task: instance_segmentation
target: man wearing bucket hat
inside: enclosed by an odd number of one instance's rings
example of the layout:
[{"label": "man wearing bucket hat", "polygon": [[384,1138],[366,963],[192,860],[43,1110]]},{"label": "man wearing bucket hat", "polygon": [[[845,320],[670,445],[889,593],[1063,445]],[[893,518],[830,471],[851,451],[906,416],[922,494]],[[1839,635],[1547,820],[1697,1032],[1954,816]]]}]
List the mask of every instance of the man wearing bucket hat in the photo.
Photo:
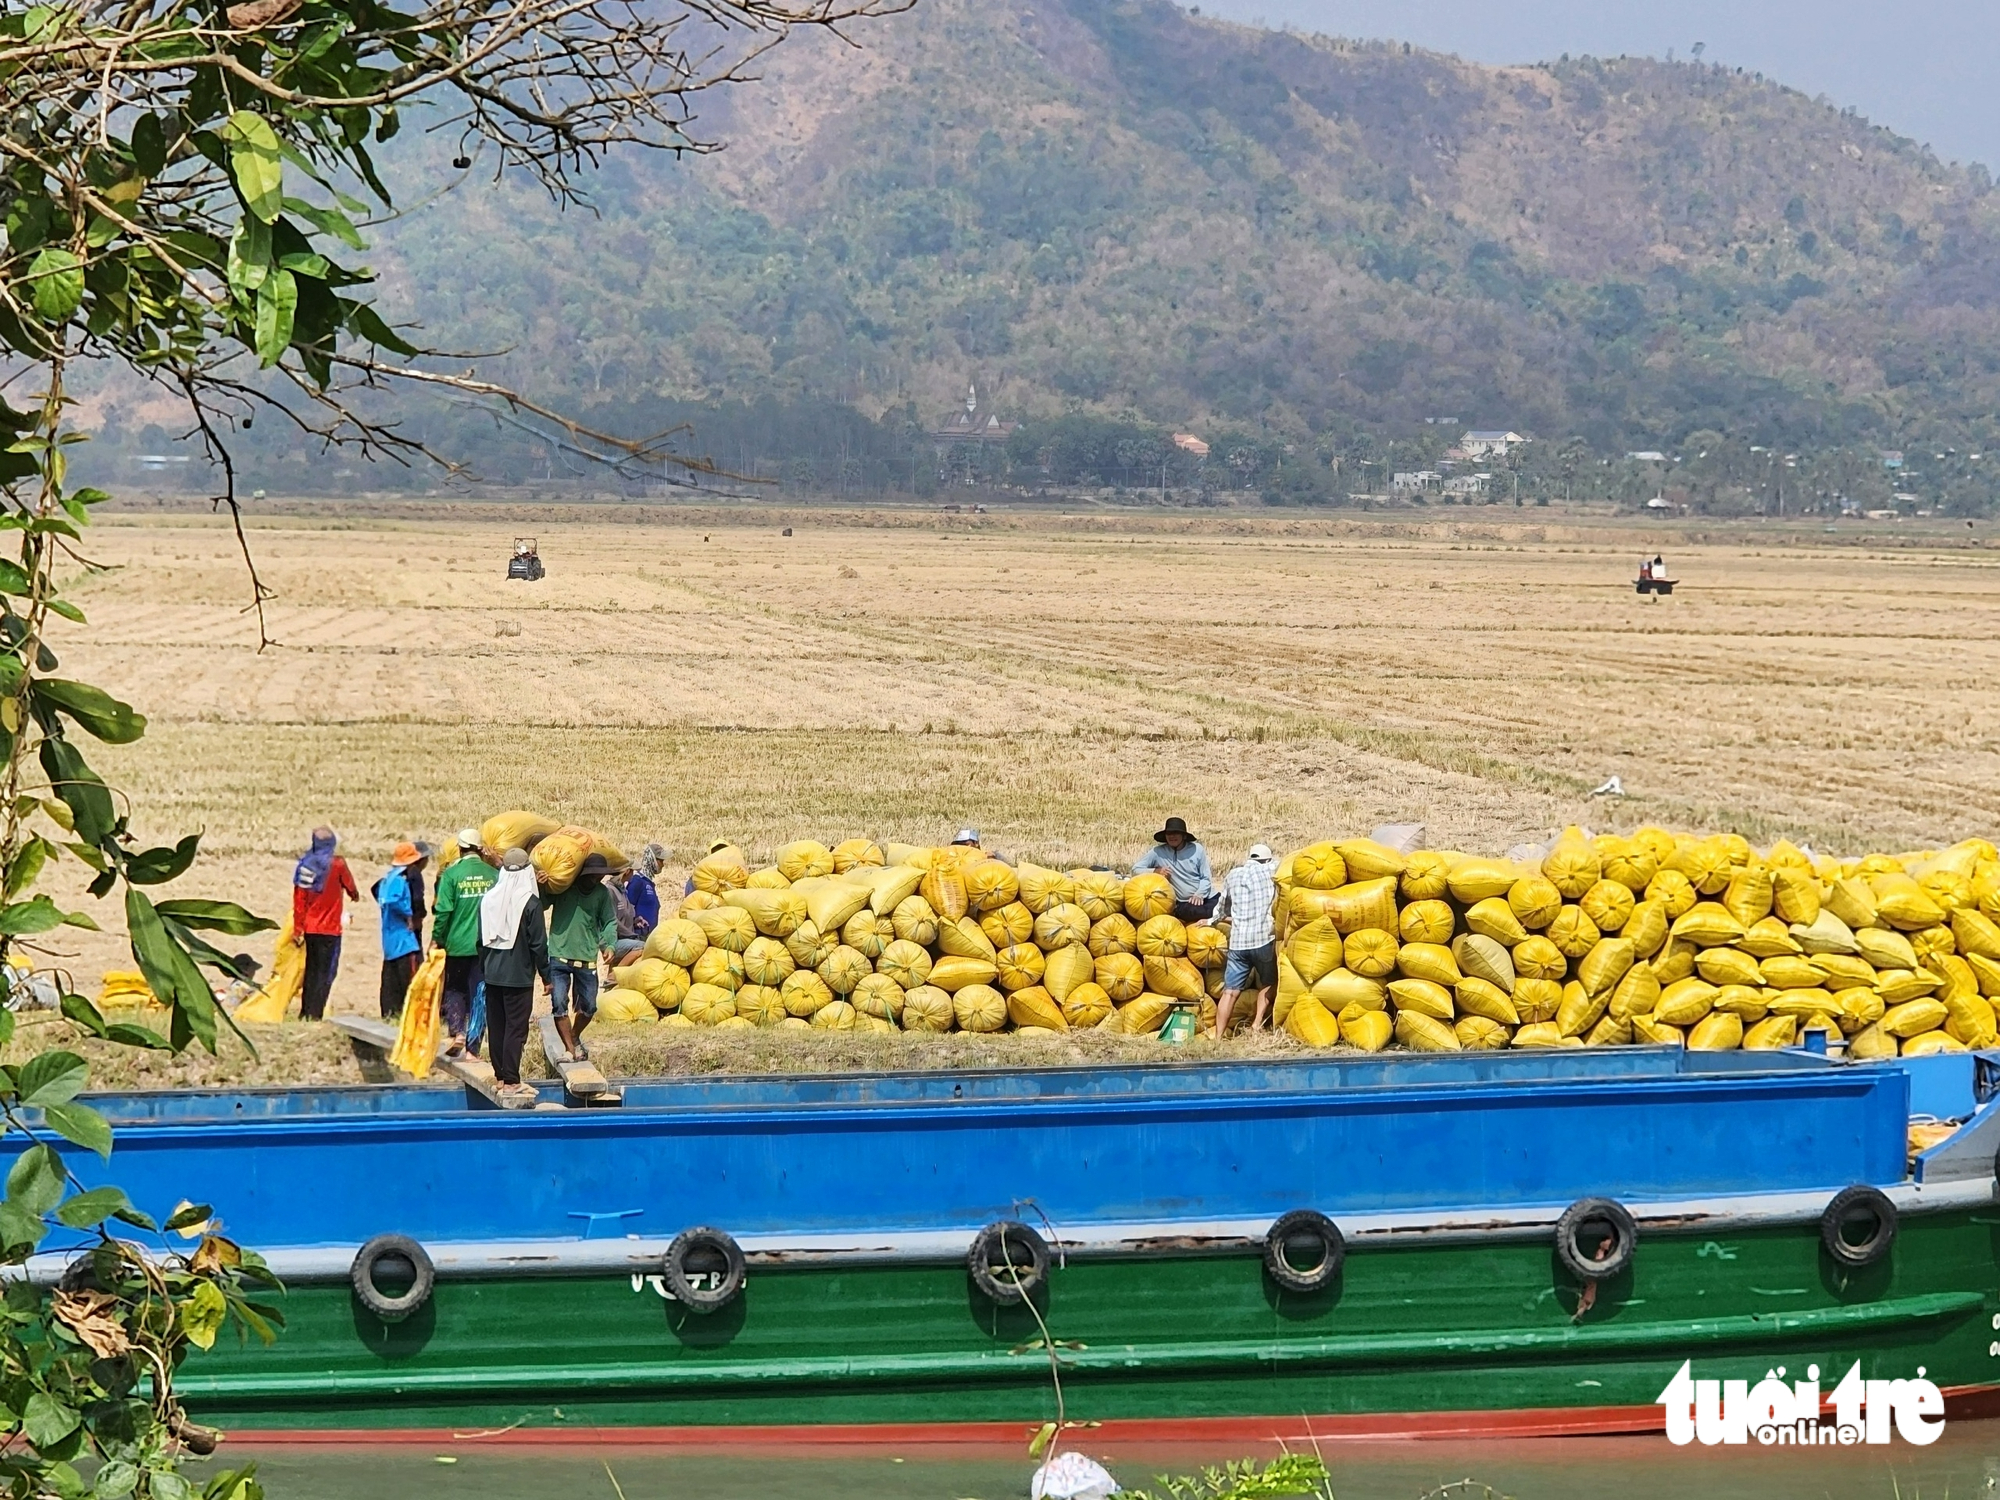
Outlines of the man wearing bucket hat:
[{"label": "man wearing bucket hat", "polygon": [[1155,847],[1133,865],[1132,874],[1137,875],[1157,871],[1167,876],[1174,889],[1175,901],[1172,914],[1184,922],[1207,919],[1214,914],[1217,899],[1209,860],[1203,845],[1191,835],[1183,818],[1174,816],[1167,819],[1164,827],[1155,834]]},{"label": "man wearing bucket hat", "polygon": [[1229,945],[1225,961],[1224,986],[1218,1000],[1215,1035],[1217,1041],[1226,1034],[1234,1006],[1242,991],[1254,982],[1257,1000],[1249,1030],[1261,1030],[1269,1019],[1277,982],[1277,951],[1274,910],[1276,898],[1275,855],[1268,845],[1259,842],[1250,848],[1246,862],[1229,871],[1220,892],[1215,920],[1230,922]]}]

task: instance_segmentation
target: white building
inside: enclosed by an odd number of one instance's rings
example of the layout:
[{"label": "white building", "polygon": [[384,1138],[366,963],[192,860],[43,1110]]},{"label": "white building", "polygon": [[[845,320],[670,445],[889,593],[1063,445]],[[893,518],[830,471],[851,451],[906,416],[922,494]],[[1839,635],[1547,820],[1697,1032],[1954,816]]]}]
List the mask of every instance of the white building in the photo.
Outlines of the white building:
[{"label": "white building", "polygon": [[1529,443],[1530,439],[1514,431],[1468,431],[1459,439],[1458,448],[1469,458],[1505,457],[1513,448]]},{"label": "white building", "polygon": [[1441,475],[1437,471],[1422,470],[1395,472],[1392,477],[1392,490],[1399,492],[1414,492],[1435,489],[1442,483]]},{"label": "white building", "polygon": [[1441,491],[1448,496],[1472,497],[1485,495],[1490,487],[1491,473],[1481,472],[1472,475],[1456,476],[1443,482]]}]

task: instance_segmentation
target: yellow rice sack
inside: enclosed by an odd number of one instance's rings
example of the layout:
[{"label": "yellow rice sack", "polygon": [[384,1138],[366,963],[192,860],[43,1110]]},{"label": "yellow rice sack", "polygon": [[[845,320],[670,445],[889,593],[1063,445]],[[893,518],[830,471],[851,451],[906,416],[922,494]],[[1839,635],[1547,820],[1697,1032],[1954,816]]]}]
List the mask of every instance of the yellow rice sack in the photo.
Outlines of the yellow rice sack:
[{"label": "yellow rice sack", "polygon": [[1615,880],[1624,885],[1637,896],[1645,892],[1660,870],[1659,859],[1652,850],[1622,840],[1623,847],[1605,854],[1602,867],[1603,878]]},{"label": "yellow rice sack", "polygon": [[1879,928],[1857,930],[1855,934],[1856,945],[1862,958],[1878,969],[1914,969],[1920,966],[1920,959],[1910,939],[1901,933]]},{"label": "yellow rice sack", "polygon": [[936,865],[925,873],[919,886],[919,893],[944,922],[955,922],[969,912],[969,899],[962,870],[952,865]]},{"label": "yellow rice sack", "polygon": [[1456,1009],[1453,994],[1439,985],[1423,980],[1400,979],[1389,982],[1387,986],[1392,1000],[1399,1013],[1405,1011],[1422,1014],[1447,1023],[1456,1017]]},{"label": "yellow rice sack", "polygon": [[851,918],[864,911],[876,915],[871,903],[875,887],[867,881],[846,877],[825,877],[802,882],[795,888],[805,905],[805,916],[823,932],[838,932]]},{"label": "yellow rice sack", "polygon": [[1979,955],[2000,961],[2000,924],[1977,909],[1970,907],[1959,907],[1951,913],[1950,924],[1957,952],[1962,955]]},{"label": "yellow rice sack", "polygon": [[988,983],[968,983],[951,992],[956,1026],[964,1032],[990,1033],[1002,1030],[1008,1021],[1005,997]]},{"label": "yellow rice sack", "polygon": [[833,846],[831,852],[834,874],[844,874],[861,867],[884,867],[887,862],[883,849],[873,841],[864,837],[846,840]]},{"label": "yellow rice sack", "polygon": [[775,939],[761,936],[749,943],[741,957],[744,977],[749,983],[774,987],[781,986],[797,966],[791,954],[783,943]]},{"label": "yellow rice sack", "polygon": [[1572,981],[1564,985],[1562,1001],[1557,1011],[1554,1023],[1562,1036],[1581,1036],[1591,1030],[1608,1011],[1610,992],[1601,992],[1595,995],[1588,993],[1580,982]]},{"label": "yellow rice sack", "polygon": [[1763,1019],[1768,1012],[1767,998],[1772,992],[1739,985],[1722,986],[1714,991],[1711,1006],[1712,1010],[1727,1011],[1735,1015],[1747,1026]]},{"label": "yellow rice sack", "polygon": [[1398,950],[1396,963],[1403,977],[1428,980],[1448,988],[1456,984],[1462,975],[1455,958],[1449,948],[1437,943],[1405,943]]},{"label": "yellow rice sack", "polygon": [[1399,936],[1406,943],[1447,944],[1455,930],[1455,913],[1446,901],[1435,899],[1416,900],[1402,908],[1398,923]]},{"label": "yellow rice sack", "polygon": [[907,866],[893,864],[879,870],[855,870],[852,877],[870,888],[869,905],[879,916],[894,913],[907,900],[918,895],[924,871]]},{"label": "yellow rice sack", "polygon": [[1222,966],[1226,960],[1228,937],[1225,931],[1212,925],[1192,925],[1187,930],[1187,958],[1198,967],[1205,970]]},{"label": "yellow rice sack", "polygon": [[1588,992],[1595,993],[1613,988],[1637,959],[1631,944],[1622,938],[1605,938],[1592,947],[1578,965],[1577,976]]},{"label": "yellow rice sack", "polygon": [[1482,978],[1496,985],[1504,991],[1511,992],[1517,977],[1509,951],[1502,945],[1490,938],[1470,933],[1461,935],[1452,942],[1452,951],[1462,974]]},{"label": "yellow rice sack", "polygon": [[1449,872],[1452,861],[1438,851],[1416,851],[1409,856],[1399,881],[1399,888],[1406,901],[1417,902],[1439,900],[1449,893]]},{"label": "yellow rice sack", "polygon": [[998,949],[974,919],[967,915],[954,920],[941,920],[938,925],[935,945],[944,956],[969,958],[992,962],[997,960]]},{"label": "yellow rice sack", "polygon": [[1878,913],[1874,891],[1867,881],[1857,876],[1834,879],[1822,902],[1822,909],[1831,912],[1850,929],[1858,930],[1878,925]]},{"label": "yellow rice sack", "polygon": [[1016,870],[1020,901],[1038,916],[1052,907],[1063,904],[1074,904],[1075,894],[1074,884],[1065,873],[1023,861]]},{"label": "yellow rice sack", "polygon": [[1167,877],[1157,872],[1147,872],[1124,881],[1123,894],[1124,914],[1136,925],[1156,916],[1170,913],[1175,901],[1173,887]]},{"label": "yellow rice sack", "polygon": [[678,1012],[697,1025],[714,1025],[737,1012],[734,991],[707,983],[694,983],[682,1001]]},{"label": "yellow rice sack", "polygon": [[1394,1028],[1396,1039],[1412,1051],[1462,1051],[1457,1037],[1451,1026],[1431,1016],[1414,1011],[1399,1010],[1396,1016]]},{"label": "yellow rice sack", "polygon": [[497,854],[513,848],[532,850],[541,840],[558,832],[564,826],[553,820],[528,811],[516,809],[491,816],[480,826],[480,846]]},{"label": "yellow rice sack", "polygon": [[797,970],[781,985],[781,995],[788,1013],[792,1017],[808,1018],[835,998],[831,990],[815,971]]},{"label": "yellow rice sack", "polygon": [[1563,985],[1559,980],[1551,979],[1517,978],[1515,989],[1510,997],[1522,1022],[1526,1024],[1553,1022],[1559,1011],[1563,996]]},{"label": "yellow rice sack", "polygon": [[1929,995],[1940,986],[1941,977],[1926,970],[1884,970],[1877,973],[1875,988],[1891,1006]]},{"label": "yellow rice sack", "polygon": [[1637,904],[1630,890],[1619,882],[1602,880],[1588,890],[1578,904],[1579,910],[1603,933],[1617,933],[1627,924]]},{"label": "yellow rice sack", "polygon": [[955,1010],[952,996],[932,986],[920,985],[905,992],[901,1021],[905,1031],[938,1033],[950,1031],[955,1023]]},{"label": "yellow rice sack", "polygon": [[789,889],[793,883],[774,867],[752,870],[746,883],[746,888],[756,890]]},{"label": "yellow rice sack", "polygon": [[846,998],[860,1014],[896,1021],[900,1019],[906,996],[902,987],[886,976],[877,973],[863,976]]},{"label": "yellow rice sack", "polygon": [[1720,903],[1745,929],[1772,914],[1775,888],[1773,875],[1768,869],[1760,867],[1739,868],[1732,874]]},{"label": "yellow rice sack", "polygon": [[690,874],[697,892],[718,896],[727,890],[741,888],[747,883],[749,870],[741,850],[733,845],[725,845],[697,862]]},{"label": "yellow rice sack", "polygon": [[1851,1035],[1848,1042],[1848,1057],[1859,1060],[1877,1060],[1897,1056],[1899,1049],[1897,1040],[1882,1031],[1879,1025],[1871,1024]]},{"label": "yellow rice sack", "polygon": [[1100,957],[1110,953],[1136,953],[1136,925],[1120,911],[1100,919],[1092,925],[1086,942],[1093,956]]},{"label": "yellow rice sack", "polygon": [[1856,934],[1832,911],[1823,909],[1811,924],[1793,924],[1788,931],[1806,955],[1830,954],[1857,955],[1860,951]]},{"label": "yellow rice sack", "polygon": [[647,956],[684,968],[690,967],[706,948],[708,940],[700,926],[692,920],[675,917],[661,922],[647,937],[644,950]]},{"label": "yellow rice sack", "polygon": [[[1086,944],[1092,924],[1081,905],[1071,902],[1053,905],[1033,918],[1032,940],[1045,951],[1052,952],[1067,946]],[[1187,941],[1184,927],[1183,942]]]},{"label": "yellow rice sack", "polygon": [[725,905],[695,912],[691,919],[701,929],[709,948],[740,955],[759,934],[750,912],[739,907]]},{"label": "yellow rice sack", "polygon": [[759,1027],[776,1027],[788,1014],[781,990],[767,986],[751,984],[742,987],[735,994],[735,1018],[746,1020]]},{"label": "yellow rice sack", "polygon": [[1459,1018],[1452,1028],[1462,1050],[1495,1050],[1506,1047],[1511,1039],[1512,1031],[1508,1026],[1482,1016],[1472,1015]]},{"label": "yellow rice sack", "polygon": [[834,873],[834,857],[832,851],[824,845],[812,840],[798,840],[779,848],[775,861],[776,866],[788,881],[795,882],[805,879],[829,876]]},{"label": "yellow rice sack", "polygon": [[894,938],[893,924],[864,908],[849,918],[840,930],[840,941],[874,961]]},{"label": "yellow rice sack", "polygon": [[1301,889],[1332,890],[1348,882],[1347,866],[1341,855],[1331,842],[1321,842],[1298,851],[1291,856],[1291,883]]},{"label": "yellow rice sack", "polygon": [[1534,931],[1545,929],[1562,908],[1562,894],[1554,883],[1541,875],[1523,877],[1510,888],[1505,899],[1510,910],[1521,927]]},{"label": "yellow rice sack", "polygon": [[1121,1031],[1131,1035],[1146,1035],[1158,1033],[1175,1007],[1175,1001],[1168,997],[1148,992],[1120,1008],[1117,1013]]},{"label": "yellow rice sack", "polygon": [[921,895],[913,895],[906,898],[893,909],[891,919],[892,927],[898,939],[928,947],[936,942],[940,928],[935,911]]},{"label": "yellow rice sack", "polygon": [[1203,997],[1205,985],[1201,972],[1182,957],[1144,957],[1142,963],[1147,990],[1176,1000],[1197,1001]]},{"label": "yellow rice sack", "polygon": [[1821,909],[1821,888],[1818,878],[1810,869],[1778,867],[1773,870],[1773,909],[1776,916],[1789,925],[1810,925],[1817,920]]},{"label": "yellow rice sack", "polygon": [[[617,1022],[654,1022],[657,1018],[657,1012],[650,998],[640,991],[622,986],[605,989],[600,995],[598,1003],[598,1016],[603,1020]],[[730,997],[732,1012],[734,1007],[734,997]]]},{"label": "yellow rice sack", "polygon": [[1111,1014],[1114,1008],[1110,998],[1102,988],[1093,982],[1086,981],[1072,988],[1060,1003],[1066,1023],[1073,1029],[1086,1029],[1094,1027]]},{"label": "yellow rice sack", "polygon": [[1596,1047],[1629,1045],[1635,1041],[1634,1023],[1628,1018],[1616,1018],[1607,1013],[1596,1022],[1584,1038],[1586,1046]]},{"label": "yellow rice sack", "polygon": [[1343,968],[1325,975],[1310,988],[1310,992],[1332,1013],[1338,1016],[1353,1007],[1378,1010],[1385,1009],[1388,1003],[1387,987],[1381,980],[1363,977]]},{"label": "yellow rice sack", "polygon": [[839,934],[824,935],[809,918],[782,941],[792,957],[797,968],[815,969],[833,950],[840,940]]},{"label": "yellow rice sack", "polygon": [[1369,978],[1384,978],[1397,971],[1399,942],[1391,933],[1378,929],[1363,929],[1347,936],[1344,945],[1344,966],[1358,975]]},{"label": "yellow rice sack", "polygon": [[1721,991],[1719,987],[1701,979],[1686,978],[1664,986],[1653,1009],[1654,1017],[1661,1023],[1682,1027],[1696,1024],[1711,1012]]},{"label": "yellow rice sack", "polygon": [[[1779,989],[1796,989],[1824,987],[1823,982],[1830,970],[1811,959],[1801,956],[1779,955],[1765,959],[1757,967],[1759,977],[1733,980],[1714,980],[1718,983],[1733,982],[1762,985]],[[1872,982],[1873,975],[1870,971],[1857,982]],[[1702,957],[1712,954],[1731,950],[1707,950]],[[1868,967],[1857,960],[1850,960],[1864,969]],[[1704,977],[1714,978],[1704,967]]]},{"label": "yellow rice sack", "polygon": [[[936,960],[929,976],[929,984],[954,995],[960,990],[970,985],[991,986],[998,975],[997,964],[989,960],[958,956],[946,956]],[[966,1027],[961,1019],[961,1028],[971,1030],[980,1028]]]},{"label": "yellow rice sack", "polygon": [[1878,917],[1895,928],[1907,932],[1940,925],[1946,920],[1947,913],[1916,881],[1906,874],[1882,874],[1870,878],[1869,884],[1875,894]]},{"label": "yellow rice sack", "polygon": [[999,950],[994,961],[998,986],[1004,993],[1040,986],[1046,963],[1045,954],[1031,943],[1021,943]]},{"label": "yellow rice sack", "polygon": [[1058,1005],[1065,1004],[1071,992],[1080,986],[1094,982],[1095,961],[1082,944],[1071,944],[1048,953],[1044,962],[1042,982]]},{"label": "yellow rice sack", "polygon": [[1408,865],[1408,857],[1372,839],[1358,838],[1338,842],[1336,848],[1345,865],[1346,880],[1338,883],[1351,883],[1384,877],[1401,877]]},{"label": "yellow rice sack", "polygon": [[1552,847],[1542,860],[1540,873],[1554,885],[1561,896],[1574,900],[1579,898],[1596,884],[1602,876],[1602,864],[1598,853],[1572,829]]},{"label": "yellow rice sack", "polygon": [[1800,955],[1804,951],[1782,919],[1773,914],[1750,925],[1738,946],[1744,951],[1760,959],[1786,955]]},{"label": "yellow rice sack", "polygon": [[1090,922],[1094,923],[1123,910],[1123,880],[1109,872],[1086,869],[1068,871],[1075,892],[1074,903],[1084,911]]},{"label": "yellow rice sack", "polygon": [[1716,985],[1739,984],[1755,986],[1763,982],[1762,971],[1758,961],[1749,954],[1734,948],[1704,948],[1695,957],[1696,970],[1704,980]]},{"label": "yellow rice sack", "polygon": [[1394,1035],[1394,1022],[1386,1011],[1355,1008],[1350,1011],[1343,1011],[1338,1018],[1341,1039],[1348,1045],[1367,1052],[1376,1052],[1385,1047]]},{"label": "yellow rice sack", "polygon": [[1727,850],[1711,840],[1681,840],[1667,866],[1683,875],[1699,894],[1706,895],[1719,895],[1725,890],[1733,869]]},{"label": "yellow rice sack", "polygon": [[1621,1019],[1654,1014],[1663,991],[1656,974],[1648,962],[1641,960],[1634,963],[1615,984],[1607,1013]]},{"label": "yellow rice sack", "polygon": [[991,912],[1013,904],[1025,904],[1019,902],[1019,880],[1016,872],[999,859],[986,858],[970,866],[964,873],[964,881],[971,910],[980,913]]},{"label": "yellow rice sack", "polygon": [[857,1029],[857,1013],[851,1003],[844,1000],[836,999],[814,1013],[809,1020],[813,1029],[840,1031],[852,1031]]},{"label": "yellow rice sack", "polygon": [[1038,986],[1031,986],[1007,993],[1006,1000],[1008,1016],[1016,1027],[1037,1027],[1056,1032],[1068,1031],[1068,1023],[1063,1011],[1046,990]]},{"label": "yellow rice sack", "polygon": [[[747,912],[757,931],[763,935],[780,938],[790,935],[809,916],[806,899],[792,890],[744,889],[726,892],[723,897],[725,905]],[[822,931],[830,930],[823,924],[819,924]]]},{"label": "yellow rice sack", "polygon": [[1178,919],[1169,914],[1151,917],[1137,926],[1135,938],[1137,951],[1141,957],[1181,957],[1186,954],[1187,936],[1185,925]]},{"label": "yellow rice sack", "polygon": [[1700,902],[1674,921],[1670,930],[1672,937],[1686,939],[1704,947],[1734,944],[1746,935],[1746,927],[1717,902]]},{"label": "yellow rice sack", "polygon": [[1336,1020],[1313,995],[1307,994],[1299,999],[1291,1008],[1284,1024],[1286,1030],[1296,1039],[1310,1047],[1321,1048],[1332,1046],[1341,1040],[1341,1030]]},{"label": "yellow rice sack", "polygon": [[867,957],[842,943],[815,969],[818,976],[837,997],[843,997],[851,993],[861,980],[874,971]]},{"label": "yellow rice sack", "polygon": [[893,980],[906,991],[927,985],[933,964],[932,956],[921,946],[898,938],[886,946],[874,962],[876,972]]},{"label": "yellow rice sack", "polygon": [[1680,1029],[1657,1021],[1654,1017],[1642,1014],[1631,1017],[1634,1040],[1642,1044],[1678,1046],[1685,1046],[1686,1034]]},{"label": "yellow rice sack", "polygon": [[1303,908],[1327,917],[1342,934],[1370,927],[1393,931],[1397,927],[1398,915],[1395,898],[1396,882],[1389,876],[1373,880],[1349,884],[1330,892],[1294,891],[1292,906],[1295,921]]},{"label": "yellow rice sack", "polygon": [[1745,1037],[1744,1025],[1740,1018],[1728,1012],[1714,1012],[1693,1025],[1686,1038],[1686,1045],[1689,1051],[1737,1051],[1743,1044]]},{"label": "yellow rice sack", "polygon": [[1549,979],[1560,980],[1568,974],[1568,960],[1559,948],[1546,937],[1536,933],[1511,949],[1511,959],[1517,975],[1517,985],[1521,978]]},{"label": "yellow rice sack", "polygon": [[1565,905],[1548,926],[1545,936],[1567,957],[1573,960],[1582,958],[1595,947],[1601,936],[1598,928],[1578,906]]},{"label": "yellow rice sack", "polygon": [[1454,1003],[1457,1014],[1483,1017],[1509,1027],[1519,1024],[1520,1016],[1511,998],[1497,986],[1476,977],[1468,976],[1460,980],[1454,990]]},{"label": "yellow rice sack", "polygon": [[1643,894],[1646,900],[1660,902],[1670,922],[1689,911],[1699,901],[1699,896],[1691,882],[1680,871],[1664,868],[1649,882]]},{"label": "yellow rice sack", "polygon": [[1905,1039],[1940,1027],[1949,1019],[1949,1013],[1943,1004],[1931,998],[1919,998],[1889,1007],[1878,1024],[1886,1034]]},{"label": "yellow rice sack", "polygon": [[1447,884],[1451,897],[1467,905],[1492,896],[1504,896],[1522,875],[1519,869],[1508,861],[1476,858],[1465,858],[1453,864],[1447,876]]},{"label": "yellow rice sack", "polygon": [[1516,915],[1507,898],[1490,897],[1474,903],[1465,913],[1464,923],[1469,932],[1493,939],[1510,948],[1526,939],[1528,931]]},{"label": "yellow rice sack", "polygon": [[1798,1034],[1797,1018],[1789,1015],[1771,1015],[1747,1029],[1743,1035],[1742,1046],[1745,1051],[1778,1050],[1795,1045]]},{"label": "yellow rice sack", "polygon": [[1965,1045],[1946,1031],[1933,1031],[1910,1038],[1903,1043],[1901,1050],[1903,1056],[1922,1056],[1948,1052],[1960,1052],[1968,1050]]},{"label": "yellow rice sack", "polygon": [[1515,1049],[1548,1048],[1580,1044],[1578,1038],[1564,1035],[1554,1021],[1525,1024],[1514,1033],[1510,1043]]},{"label": "yellow rice sack", "polygon": [[1329,918],[1319,916],[1294,931],[1285,945],[1285,952],[1302,981],[1309,986],[1342,965],[1344,957],[1344,940]]},{"label": "yellow rice sack", "polygon": [[1115,1003],[1122,1004],[1136,999],[1145,989],[1145,973],[1142,960],[1135,954],[1113,953],[1094,959],[1093,979]]}]

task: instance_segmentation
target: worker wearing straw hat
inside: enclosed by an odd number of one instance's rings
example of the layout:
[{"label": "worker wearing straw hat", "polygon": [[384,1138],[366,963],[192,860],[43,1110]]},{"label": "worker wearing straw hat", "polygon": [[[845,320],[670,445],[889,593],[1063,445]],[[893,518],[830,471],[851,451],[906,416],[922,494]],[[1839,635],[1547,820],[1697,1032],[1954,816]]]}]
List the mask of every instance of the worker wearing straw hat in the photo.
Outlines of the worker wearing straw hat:
[{"label": "worker wearing straw hat", "polygon": [[1209,859],[1203,846],[1189,831],[1184,819],[1175,815],[1167,819],[1163,828],[1155,834],[1155,847],[1133,865],[1132,874],[1137,875],[1155,871],[1164,874],[1173,886],[1175,901],[1172,914],[1184,922],[1203,920],[1213,916],[1217,899]]}]

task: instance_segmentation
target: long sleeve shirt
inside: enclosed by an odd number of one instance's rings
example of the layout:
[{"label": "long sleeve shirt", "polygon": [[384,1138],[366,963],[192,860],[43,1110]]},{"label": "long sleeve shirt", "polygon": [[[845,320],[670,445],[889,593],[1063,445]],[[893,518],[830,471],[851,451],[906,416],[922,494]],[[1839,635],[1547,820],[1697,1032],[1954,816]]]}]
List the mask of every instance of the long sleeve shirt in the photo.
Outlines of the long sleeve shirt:
[{"label": "long sleeve shirt", "polygon": [[433,923],[433,942],[442,945],[450,958],[469,957],[480,950],[480,900],[494,885],[497,872],[476,854],[469,854],[449,866],[440,877]]},{"label": "long sleeve shirt", "polygon": [[326,881],[317,893],[295,885],[293,903],[293,932],[304,935],[341,935],[344,924],[344,900],[358,900],[359,893],[350,870],[344,859],[336,856],[331,863]]},{"label": "long sleeve shirt", "polygon": [[412,883],[409,872],[401,867],[392,867],[376,885],[375,892],[380,911],[382,955],[385,960],[393,960],[418,952],[421,946],[418,935],[421,920],[416,914],[412,896]]},{"label": "long sleeve shirt", "polygon": [[549,952],[552,960],[578,964],[594,964],[600,955],[613,949],[617,934],[616,908],[610,891],[601,881],[588,886],[574,885],[551,900],[549,908]]},{"label": "long sleeve shirt", "polygon": [[660,914],[660,901],[655,882],[648,876],[634,871],[625,885],[625,896],[634,909],[637,935],[646,936],[658,925]]},{"label": "long sleeve shirt", "polygon": [[480,946],[482,976],[486,985],[513,988],[531,988],[538,977],[547,983],[549,978],[550,956],[543,908],[540,896],[532,896],[524,907],[513,946],[505,950]]},{"label": "long sleeve shirt", "polygon": [[1177,901],[1204,901],[1214,890],[1211,867],[1204,846],[1190,838],[1178,851],[1161,842],[1132,866],[1135,875],[1157,870],[1166,875],[1173,886]]}]

